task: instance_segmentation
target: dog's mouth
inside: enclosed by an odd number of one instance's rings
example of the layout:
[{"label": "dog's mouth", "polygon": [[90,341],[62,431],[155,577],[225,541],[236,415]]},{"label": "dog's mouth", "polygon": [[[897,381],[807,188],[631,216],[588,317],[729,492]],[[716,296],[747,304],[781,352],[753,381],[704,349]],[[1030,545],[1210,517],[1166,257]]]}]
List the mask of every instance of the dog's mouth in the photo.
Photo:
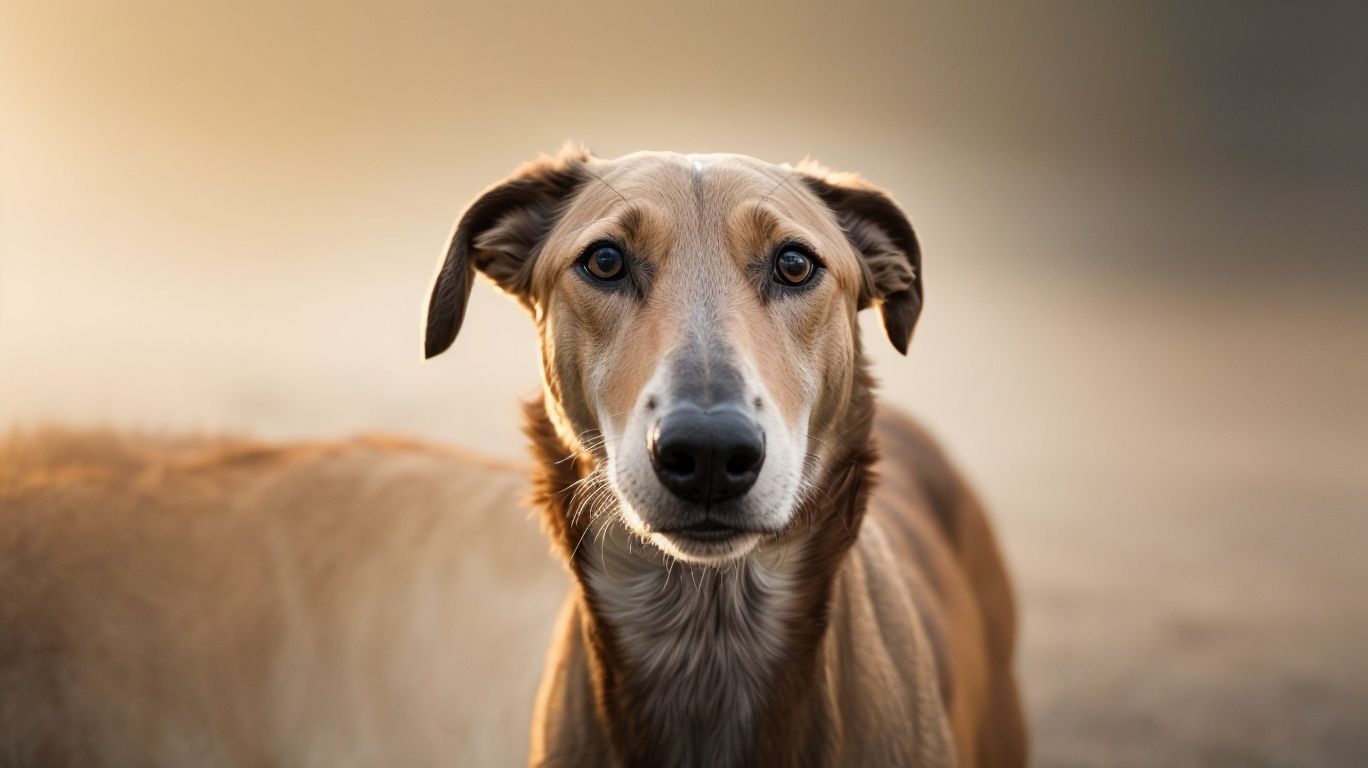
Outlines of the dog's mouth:
[{"label": "dog's mouth", "polygon": [[700,521],[652,528],[649,538],[668,553],[687,561],[720,563],[745,554],[766,537],[774,535],[771,531],[713,518],[708,518]]},{"label": "dog's mouth", "polygon": [[656,528],[654,532],[676,539],[684,539],[701,542],[711,543],[722,542],[746,534],[757,534],[762,532],[747,528],[740,527],[723,521],[709,519],[694,523],[683,525]]}]

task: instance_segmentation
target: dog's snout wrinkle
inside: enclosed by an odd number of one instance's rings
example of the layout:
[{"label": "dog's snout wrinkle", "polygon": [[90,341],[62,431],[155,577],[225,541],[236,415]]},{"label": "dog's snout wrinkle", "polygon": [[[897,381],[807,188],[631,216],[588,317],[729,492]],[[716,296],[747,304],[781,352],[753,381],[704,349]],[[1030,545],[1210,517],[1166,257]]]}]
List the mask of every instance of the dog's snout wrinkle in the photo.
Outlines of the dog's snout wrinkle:
[{"label": "dog's snout wrinkle", "polygon": [[653,426],[648,435],[648,449],[654,469],[661,483],[675,495],[686,501],[709,506],[742,496],[755,484],[764,461],[765,445],[764,433],[759,424],[740,409],[731,405],[703,408],[691,403],[677,406]]}]

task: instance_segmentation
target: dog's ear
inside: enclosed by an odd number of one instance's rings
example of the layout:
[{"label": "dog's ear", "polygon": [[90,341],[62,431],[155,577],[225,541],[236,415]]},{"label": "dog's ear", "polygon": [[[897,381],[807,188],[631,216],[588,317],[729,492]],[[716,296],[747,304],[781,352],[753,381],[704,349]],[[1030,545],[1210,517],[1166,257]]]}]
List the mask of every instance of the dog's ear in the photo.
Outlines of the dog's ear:
[{"label": "dog's ear", "polygon": [[878,305],[889,340],[900,353],[905,355],[923,303],[921,259],[919,244],[908,217],[886,193],[852,174],[834,173],[811,161],[804,161],[796,169],[809,189],[833,211],[847,238],[862,258],[863,272],[860,307]]},{"label": "dog's ear", "polygon": [[501,288],[530,307],[532,267],[539,249],[566,204],[588,176],[586,165],[591,153],[582,147],[567,145],[556,157],[542,156],[518,169],[512,176],[482,193],[465,211],[456,225],[434,283],[428,309],[424,352],[428,359],[446,350],[454,341],[462,325],[476,269],[480,270]]}]

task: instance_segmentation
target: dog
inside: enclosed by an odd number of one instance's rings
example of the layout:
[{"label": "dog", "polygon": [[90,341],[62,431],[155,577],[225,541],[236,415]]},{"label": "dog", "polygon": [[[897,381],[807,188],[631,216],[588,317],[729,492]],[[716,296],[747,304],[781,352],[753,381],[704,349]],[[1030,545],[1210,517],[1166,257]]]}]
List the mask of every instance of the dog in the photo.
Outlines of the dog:
[{"label": "dog", "polygon": [[1015,621],[1012,592],[986,517],[972,492],[925,433],[905,417],[875,406],[855,317],[866,307],[880,312],[889,341],[905,353],[923,301],[920,249],[907,218],[888,196],[863,181],[811,165],[775,166],[744,157],[640,153],[609,161],[574,147],[530,163],[479,196],[459,219],[429,297],[426,355],[447,350],[458,334],[475,274],[482,273],[529,309],[539,331],[544,394],[525,409],[535,459],[532,502],[559,558],[546,557],[544,535],[523,511],[526,470],[437,446],[385,437],[282,446],[240,440],[47,431],[0,439],[0,766],[489,765],[1018,765],[1026,758],[1025,728],[1012,667]]},{"label": "dog", "polygon": [[447,349],[459,332],[474,274],[481,272],[531,310],[540,336],[544,397],[526,410],[539,467],[537,504],[575,579],[539,689],[530,760],[536,765],[1022,765],[1026,732],[1012,667],[1015,617],[1010,586],[986,517],[975,497],[925,433],[904,417],[876,409],[855,317],[861,309],[876,308],[892,346],[905,354],[923,302],[921,250],[908,218],[886,194],[854,177],[812,165],[774,166],[741,156],[640,153],[609,161],[574,148],[529,164],[478,198],[460,219],[434,284],[425,341],[429,358]]}]

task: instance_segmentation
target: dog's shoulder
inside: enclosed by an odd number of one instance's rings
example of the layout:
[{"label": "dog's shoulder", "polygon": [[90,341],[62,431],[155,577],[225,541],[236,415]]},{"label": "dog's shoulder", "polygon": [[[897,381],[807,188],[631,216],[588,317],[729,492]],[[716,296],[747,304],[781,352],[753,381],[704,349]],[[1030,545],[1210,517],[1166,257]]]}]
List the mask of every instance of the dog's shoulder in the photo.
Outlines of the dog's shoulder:
[{"label": "dog's shoulder", "polygon": [[957,736],[959,750],[972,754],[1006,756],[1004,764],[1020,763],[1025,743],[1014,684],[1010,669],[1015,633],[1015,601],[987,511],[968,482],[929,432],[908,416],[883,407],[876,414],[874,437],[879,458],[875,468],[876,482],[870,510],[906,562],[926,574],[930,589],[920,592],[919,604],[938,657],[954,668],[967,669],[986,660],[994,673],[989,688],[965,687],[966,674],[947,675],[942,666],[942,686],[951,701],[958,700],[960,708],[980,711],[1003,727],[973,736],[961,722]]},{"label": "dog's shoulder", "polygon": [[906,414],[888,406],[880,406],[876,412],[873,434],[878,457],[875,469],[879,497],[893,496],[906,505],[911,501],[932,515],[950,540],[956,539],[963,528],[964,516],[976,512],[978,506],[971,489],[934,436],[921,424]]},{"label": "dog's shoulder", "polygon": [[995,572],[1001,568],[988,514],[974,489],[931,433],[912,418],[891,408],[880,407],[875,418],[874,438],[878,459],[875,465],[875,488],[871,512],[890,521],[930,518],[956,555],[971,569],[983,568]]}]

